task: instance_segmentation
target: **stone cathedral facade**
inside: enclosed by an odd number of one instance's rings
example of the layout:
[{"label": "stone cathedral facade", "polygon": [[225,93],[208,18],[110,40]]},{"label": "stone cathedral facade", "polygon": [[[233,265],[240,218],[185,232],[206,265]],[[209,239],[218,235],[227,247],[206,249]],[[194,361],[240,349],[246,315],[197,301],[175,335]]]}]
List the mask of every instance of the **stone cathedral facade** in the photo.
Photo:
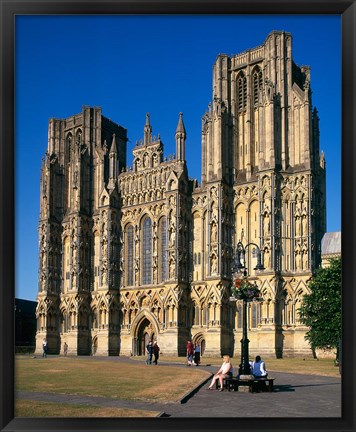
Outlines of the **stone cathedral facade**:
[{"label": "stone cathedral facade", "polygon": [[262,45],[233,56],[218,55],[213,68],[212,100],[202,118],[202,177],[200,183],[189,178],[185,154],[187,135],[181,113],[177,121],[175,156],[165,158],[162,138],[153,136],[150,115],[146,116],[142,140],[133,148],[133,165],[126,167],[127,130],[103,116],[100,108],[83,107],[82,112],[67,119],[51,119],[49,123],[48,146],[41,169],[39,237],[39,285],[37,313],[37,351],[41,350],[43,337],[47,338],[51,353],[61,353],[65,341],[70,355],[143,355],[148,339],[157,340],[164,354],[184,355],[187,338],[201,343],[203,354],[227,354],[239,356],[242,333],[242,304],[230,301],[231,269],[237,242],[258,244],[263,252],[265,271],[253,271],[256,261],[253,246],[246,249],[249,276],[262,290],[263,302],[248,304],[248,323],[251,355],[292,356],[312,354],[304,337],[306,329],[298,321],[298,309],[314,271],[320,265],[321,241],[326,229],[325,166],[324,156],[319,151],[319,121],[317,111],[312,105],[309,66],[298,67],[292,60],[292,34],[273,30]]}]

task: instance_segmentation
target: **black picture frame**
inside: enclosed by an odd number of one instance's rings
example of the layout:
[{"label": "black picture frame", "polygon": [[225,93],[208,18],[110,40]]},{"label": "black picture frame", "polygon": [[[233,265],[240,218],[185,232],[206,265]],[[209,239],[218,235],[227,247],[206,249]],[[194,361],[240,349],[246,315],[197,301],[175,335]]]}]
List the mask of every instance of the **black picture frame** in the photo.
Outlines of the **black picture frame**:
[{"label": "black picture frame", "polygon": [[[274,0],[270,1],[256,0],[178,0],[174,1],[154,0],[103,0],[63,1],[45,0],[0,0],[1,27],[1,76],[0,125],[1,140],[0,153],[0,315],[1,322],[0,333],[0,425],[2,431],[75,431],[106,430],[110,431],[167,430],[241,430],[256,431],[260,430],[327,431],[355,431],[355,412],[353,405],[356,381],[354,372],[355,346],[355,291],[356,269],[354,252],[355,236],[354,232],[355,208],[355,122],[356,12],[355,1],[331,0]],[[237,418],[209,418],[101,419],[75,419],[14,418],[14,329],[15,257],[14,230],[15,226],[14,167],[14,19],[16,15],[37,14],[129,14],[318,14],[337,14],[342,16],[342,213],[343,311],[343,337],[342,418]]]}]

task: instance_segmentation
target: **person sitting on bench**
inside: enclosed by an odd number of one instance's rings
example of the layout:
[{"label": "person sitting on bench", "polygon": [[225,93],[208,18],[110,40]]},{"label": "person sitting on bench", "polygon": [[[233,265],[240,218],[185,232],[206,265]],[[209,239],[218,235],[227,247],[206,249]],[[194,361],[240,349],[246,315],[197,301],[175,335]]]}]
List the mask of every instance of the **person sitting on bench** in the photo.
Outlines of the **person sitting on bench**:
[{"label": "person sitting on bench", "polygon": [[262,361],[261,357],[258,355],[257,355],[254,362],[250,362],[251,367],[251,371],[255,378],[265,378],[269,375],[268,374],[266,370],[266,366],[264,361]]},{"label": "person sitting on bench", "polygon": [[220,384],[220,391],[223,391],[224,389],[223,385],[223,381],[225,377],[232,376],[233,370],[233,369],[232,365],[230,361],[230,357],[228,355],[224,355],[223,357],[223,361],[222,365],[218,371],[214,376],[210,385],[208,388],[210,390],[214,390],[213,386],[214,386],[217,380],[219,380]]}]

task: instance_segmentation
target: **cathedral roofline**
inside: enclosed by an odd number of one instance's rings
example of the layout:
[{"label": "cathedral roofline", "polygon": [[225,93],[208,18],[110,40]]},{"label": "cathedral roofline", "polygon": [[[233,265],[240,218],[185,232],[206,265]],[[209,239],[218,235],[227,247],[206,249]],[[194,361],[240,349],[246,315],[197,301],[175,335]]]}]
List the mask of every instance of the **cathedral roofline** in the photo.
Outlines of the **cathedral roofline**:
[{"label": "cathedral roofline", "polygon": [[263,48],[264,48],[270,38],[274,35],[284,35],[288,37],[292,38],[292,33],[280,30],[272,30],[268,35],[262,44],[254,47],[229,56],[228,54],[221,53],[217,55],[217,59],[220,57],[236,58],[237,57],[243,56],[250,53],[254,53],[257,52]]}]

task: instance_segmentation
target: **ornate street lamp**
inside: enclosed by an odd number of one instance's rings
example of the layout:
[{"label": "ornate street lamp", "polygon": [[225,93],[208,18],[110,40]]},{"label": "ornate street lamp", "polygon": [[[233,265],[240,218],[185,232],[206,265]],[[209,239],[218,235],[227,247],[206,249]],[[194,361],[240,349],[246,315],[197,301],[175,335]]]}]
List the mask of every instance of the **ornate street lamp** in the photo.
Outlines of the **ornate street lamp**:
[{"label": "ornate street lamp", "polygon": [[260,292],[257,286],[256,282],[252,283],[248,280],[248,269],[246,266],[246,251],[249,246],[254,245],[253,256],[257,257],[257,264],[254,270],[264,270],[261,251],[257,244],[253,243],[249,243],[244,247],[240,240],[236,248],[236,253],[232,269],[232,280],[233,278],[232,295],[231,300],[243,300],[243,336],[241,340],[241,363],[239,367],[239,372],[240,378],[251,374],[249,360],[249,341],[247,335],[247,303],[254,301],[260,301],[262,300]]}]

